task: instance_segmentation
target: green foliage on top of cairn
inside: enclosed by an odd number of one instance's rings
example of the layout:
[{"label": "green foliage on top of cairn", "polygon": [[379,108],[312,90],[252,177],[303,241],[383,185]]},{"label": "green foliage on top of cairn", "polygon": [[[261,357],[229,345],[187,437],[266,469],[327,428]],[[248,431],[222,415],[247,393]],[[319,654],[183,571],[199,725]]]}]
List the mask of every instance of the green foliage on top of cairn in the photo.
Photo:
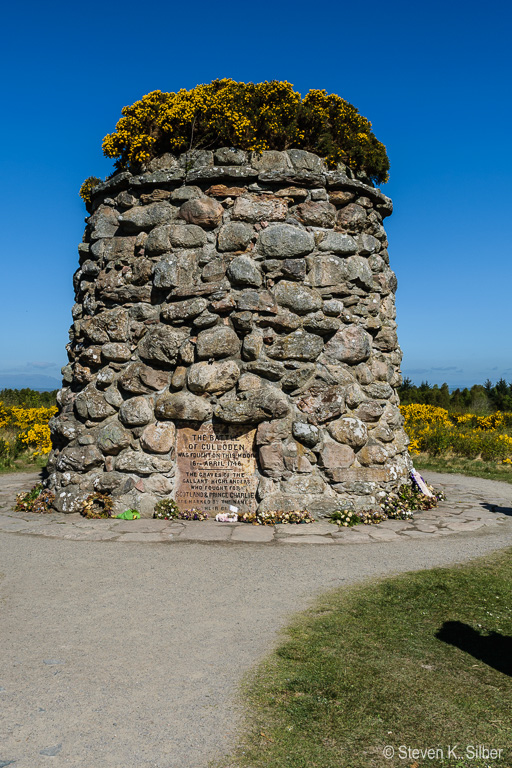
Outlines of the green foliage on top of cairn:
[{"label": "green foliage on top of cairn", "polygon": [[325,157],[330,168],[342,163],[356,171],[363,171],[373,182],[380,183],[388,181],[389,162],[385,147],[373,134],[371,124],[356,108],[336,94],[329,94],[324,90],[310,90],[303,99],[287,81],[268,81],[261,83],[244,83],[221,79],[191,89],[168,93],[153,91],[132,105],[123,108],[115,132],[105,136],[102,149],[107,157],[115,158],[118,169],[130,167],[137,169],[155,157],[167,152],[178,153],[192,149],[228,146],[259,152],[266,150],[284,150],[291,147],[304,149]]}]

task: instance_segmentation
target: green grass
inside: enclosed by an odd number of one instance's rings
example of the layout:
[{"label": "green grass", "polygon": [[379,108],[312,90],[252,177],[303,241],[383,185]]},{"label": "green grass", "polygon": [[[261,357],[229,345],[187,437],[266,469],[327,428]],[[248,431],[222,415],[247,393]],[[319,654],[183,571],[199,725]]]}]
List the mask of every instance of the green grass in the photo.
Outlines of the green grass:
[{"label": "green grass", "polygon": [[[301,615],[286,631],[286,639],[258,669],[244,689],[243,707],[248,707],[244,736],[237,750],[220,765],[250,768],[377,768],[400,766],[457,768],[510,767],[512,758],[510,724],[512,705],[512,678],[492,665],[510,665],[512,634],[512,569],[509,551],[466,566],[413,573],[364,586],[334,592],[322,598],[313,609]],[[444,749],[444,759],[385,759],[383,746],[422,748]],[[503,750],[501,760],[464,759],[466,746],[479,744]],[[466,635],[469,647],[464,650],[435,636],[444,627],[449,632],[446,622],[460,622],[456,634],[460,639]],[[447,745],[457,745],[460,759],[448,758]]]},{"label": "green grass", "polygon": [[28,455],[22,455],[15,459],[4,460],[0,459],[0,474],[5,474],[21,472],[38,472],[45,467],[48,461],[48,455],[35,457]]},{"label": "green grass", "polygon": [[493,462],[487,462],[480,459],[468,459],[460,457],[433,457],[425,454],[421,454],[413,457],[414,465],[417,470],[427,470],[444,473],[453,473],[512,483],[512,465],[506,465]]}]

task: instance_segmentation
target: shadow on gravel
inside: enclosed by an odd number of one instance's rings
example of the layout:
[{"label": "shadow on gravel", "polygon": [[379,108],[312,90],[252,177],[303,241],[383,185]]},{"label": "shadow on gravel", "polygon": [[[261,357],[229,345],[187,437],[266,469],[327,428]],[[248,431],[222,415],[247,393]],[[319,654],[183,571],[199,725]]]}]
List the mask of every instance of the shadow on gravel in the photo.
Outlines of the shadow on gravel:
[{"label": "shadow on gravel", "polygon": [[438,639],[448,644],[452,645],[469,654],[505,675],[512,676],[512,637],[493,632],[487,635],[483,635],[468,625],[458,621],[450,621],[444,623],[436,635]]},{"label": "shadow on gravel", "polygon": [[512,516],[512,507],[500,507],[500,506],[487,503],[481,503],[482,507],[491,512],[501,514],[508,516]]}]

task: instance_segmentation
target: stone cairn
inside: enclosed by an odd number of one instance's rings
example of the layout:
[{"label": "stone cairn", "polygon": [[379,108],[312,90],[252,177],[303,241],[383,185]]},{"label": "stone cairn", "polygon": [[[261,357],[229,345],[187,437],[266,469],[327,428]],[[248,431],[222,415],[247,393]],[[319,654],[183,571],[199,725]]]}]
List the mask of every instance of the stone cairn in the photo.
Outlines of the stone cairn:
[{"label": "stone cairn", "polygon": [[392,203],[368,179],[341,166],[331,172],[317,155],[301,150],[249,152],[223,147],[215,151],[193,151],[177,157],[167,154],[152,161],[140,176],[121,171],[94,189],[84,238],[79,247],[80,266],[74,277],[76,300],[58,413],[51,423],[53,445],[46,483],[56,492],[56,510],[73,513],[94,491],[113,495],[115,514],[132,507],[151,517],[156,503],[165,497],[202,502],[209,510],[226,510],[231,503],[241,510],[308,510],[317,518],[341,508],[369,509],[384,495],[408,480],[411,465],[395,387],[401,382],[395,315],[396,278],[389,266],[386,234],[381,221],[392,212]]}]

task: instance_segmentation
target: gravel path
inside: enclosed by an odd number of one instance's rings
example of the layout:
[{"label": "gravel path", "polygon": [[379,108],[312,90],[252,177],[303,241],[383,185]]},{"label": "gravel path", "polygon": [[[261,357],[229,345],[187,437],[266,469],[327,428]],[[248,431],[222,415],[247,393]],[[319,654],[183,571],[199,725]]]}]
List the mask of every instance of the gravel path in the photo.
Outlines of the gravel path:
[{"label": "gravel path", "polygon": [[[462,532],[451,529],[452,535],[417,530],[415,535],[395,535],[394,539],[361,541],[355,546],[333,546],[285,546],[274,537],[270,543],[219,541],[134,541],[122,547],[123,533],[110,540],[67,540],[61,530],[71,530],[76,522],[52,523],[57,533],[0,532],[0,767],[33,768],[51,765],[61,768],[204,768],[209,760],[229,750],[238,726],[235,696],[241,676],[272,647],[290,614],[307,606],[316,594],[331,588],[374,577],[459,562],[512,545],[512,486],[484,480],[426,473],[430,482],[444,486],[449,497],[445,517],[455,510]],[[8,511],[14,490],[33,483],[34,476],[0,475],[0,515],[16,522]],[[474,530],[465,527],[482,512],[493,521]]]}]

